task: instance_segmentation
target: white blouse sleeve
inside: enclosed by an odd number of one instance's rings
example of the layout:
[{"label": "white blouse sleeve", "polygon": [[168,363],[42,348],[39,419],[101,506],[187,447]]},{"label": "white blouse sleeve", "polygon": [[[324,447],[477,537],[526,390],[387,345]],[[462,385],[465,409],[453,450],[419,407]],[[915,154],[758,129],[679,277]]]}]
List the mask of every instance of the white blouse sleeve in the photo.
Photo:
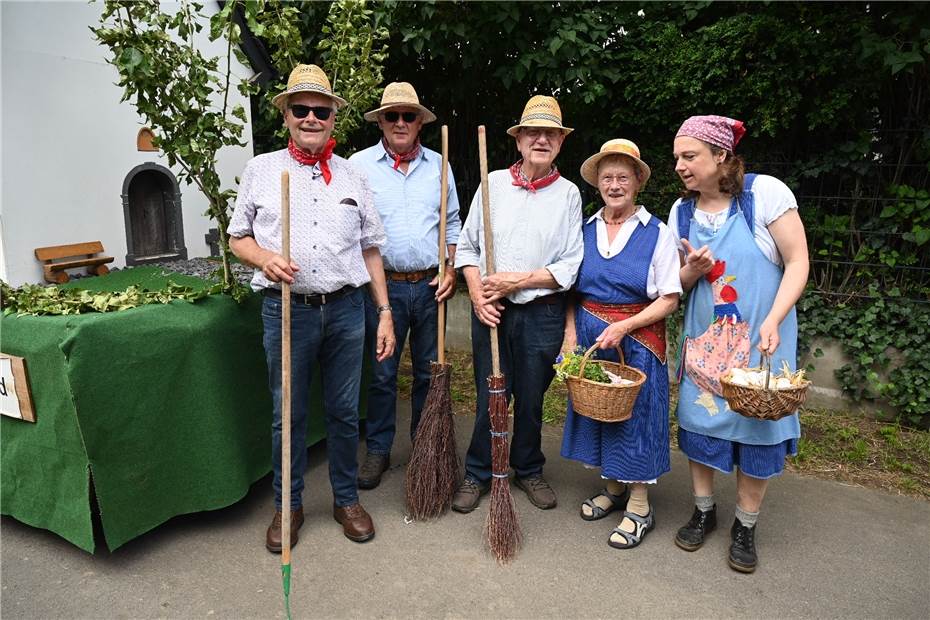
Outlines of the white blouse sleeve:
[{"label": "white blouse sleeve", "polygon": [[647,294],[650,299],[655,299],[660,296],[670,294],[681,294],[683,290],[680,282],[679,271],[680,264],[676,238],[669,227],[664,224],[659,223],[659,234],[649,270],[647,282]]},{"label": "white blouse sleeve", "polygon": [[670,235],[675,246],[679,252],[684,252],[684,247],[678,235],[678,207],[681,202],[680,198],[675,201],[669,213],[667,228]]}]

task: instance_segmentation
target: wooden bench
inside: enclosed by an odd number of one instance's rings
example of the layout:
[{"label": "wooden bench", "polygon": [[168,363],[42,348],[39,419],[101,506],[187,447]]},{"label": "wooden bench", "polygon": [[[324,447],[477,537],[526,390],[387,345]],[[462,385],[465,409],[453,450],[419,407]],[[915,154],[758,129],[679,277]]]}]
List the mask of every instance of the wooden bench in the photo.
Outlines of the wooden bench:
[{"label": "wooden bench", "polygon": [[87,267],[88,274],[102,275],[110,272],[106,264],[114,261],[113,257],[102,255],[104,249],[101,241],[94,241],[84,243],[36,248],[34,252],[37,259],[43,262],[44,277],[46,281],[54,283],[66,283],[71,278],[65,270],[74,268]]}]

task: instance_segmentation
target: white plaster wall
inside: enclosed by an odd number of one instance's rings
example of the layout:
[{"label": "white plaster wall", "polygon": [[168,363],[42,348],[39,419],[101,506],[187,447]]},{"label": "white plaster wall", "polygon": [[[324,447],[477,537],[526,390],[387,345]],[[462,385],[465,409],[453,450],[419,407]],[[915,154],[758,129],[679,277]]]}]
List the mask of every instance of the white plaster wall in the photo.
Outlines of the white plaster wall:
[{"label": "white plaster wall", "polygon": [[[105,61],[107,50],[95,42],[88,26],[97,25],[103,5],[80,2],[16,2],[0,1],[0,142],[0,179],[2,186],[0,201],[0,277],[12,285],[42,281],[41,268],[33,253],[35,247],[99,240],[115,261],[110,266],[124,266],[127,247],[121,194],[124,177],[138,164],[153,162],[168,167],[164,155],[136,150],[136,136],[143,123],[130,102],[121,103],[117,70]],[[206,198],[193,186],[181,184],[185,244],[190,258],[210,254],[203,237],[213,225],[203,213],[208,209]],[[250,125],[243,134],[249,143],[246,148],[227,148],[219,153],[218,169],[225,187],[232,187],[252,153]],[[208,42],[204,28],[201,49],[207,56],[225,56],[225,45]],[[230,93],[231,104],[240,103],[249,111],[249,103],[234,89]],[[252,70],[235,63],[233,75],[250,76]],[[205,11],[216,11],[216,3],[206,2]]]}]

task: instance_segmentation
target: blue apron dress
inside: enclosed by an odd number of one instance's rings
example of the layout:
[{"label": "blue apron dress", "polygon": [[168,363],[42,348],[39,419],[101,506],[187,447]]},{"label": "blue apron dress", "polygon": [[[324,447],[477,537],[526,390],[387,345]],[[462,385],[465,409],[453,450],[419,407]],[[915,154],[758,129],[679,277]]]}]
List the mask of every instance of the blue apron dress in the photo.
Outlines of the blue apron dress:
[{"label": "blue apron dress", "polygon": [[[707,244],[716,259],[725,265],[722,274],[710,281],[703,277],[697,281],[686,302],[679,374],[680,383],[677,413],[680,428],[679,441],[682,451],[693,460],[729,473],[736,463],[748,475],[764,478],[781,473],[785,454],[796,454],[796,440],[801,435],[797,413],[775,421],[751,419],[732,411],[718,392],[719,381],[713,380],[726,369],[698,369],[704,360],[686,359],[687,355],[713,357],[712,352],[703,348],[716,345],[730,348],[729,359],[734,366],[749,367],[760,366],[759,327],[771,309],[783,275],[783,269],[764,255],[755,242],[752,229],[754,203],[752,191],[746,190],[733,200],[726,223],[717,231],[704,227],[693,219],[694,200],[684,201],[678,205],[679,232],[695,249]],[[784,360],[793,371],[796,367],[797,321],[793,307],[779,327],[780,344],[771,361],[772,368],[781,370]],[[734,447],[729,459],[720,456],[721,447],[715,439],[744,445]],[[747,186],[751,187],[752,175],[747,175]],[[748,339],[748,343],[739,341],[738,337]]]},{"label": "blue apron dress", "polygon": [[[614,423],[600,422],[577,414],[569,401],[560,455],[601,469],[603,478],[628,482],[651,482],[670,470],[668,414],[669,410],[668,371],[663,352],[661,360],[647,347],[629,335],[620,341],[626,364],[642,370],[647,378],[639,393],[630,420]],[[642,304],[651,302],[647,295],[648,272],[659,235],[659,221],[653,216],[646,226],[638,225],[621,252],[606,260],[597,250],[597,221],[591,221],[583,226],[584,255],[575,289],[581,298],[607,304]],[[579,303],[574,314],[578,345],[588,349],[609,323],[586,310]],[[619,356],[615,349],[597,351],[598,359],[618,361]]]}]

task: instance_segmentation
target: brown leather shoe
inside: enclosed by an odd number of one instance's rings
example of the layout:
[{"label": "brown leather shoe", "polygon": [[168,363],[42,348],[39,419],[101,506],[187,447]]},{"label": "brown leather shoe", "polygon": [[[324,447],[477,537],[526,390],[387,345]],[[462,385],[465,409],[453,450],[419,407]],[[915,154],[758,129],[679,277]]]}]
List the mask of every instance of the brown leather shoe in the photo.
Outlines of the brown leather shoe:
[{"label": "brown leather shoe", "polygon": [[374,489],[379,485],[383,474],[389,467],[390,463],[390,456],[386,455],[367,453],[364,461],[359,470],[357,481],[357,485],[359,489]]},{"label": "brown leather shoe", "polygon": [[470,478],[465,478],[457,490],[453,497],[452,506],[453,510],[460,513],[470,513],[479,505],[481,496],[487,493],[490,489],[490,484],[480,484]]},{"label": "brown leather shoe", "polygon": [[545,510],[553,508],[557,505],[557,498],[554,491],[542,475],[529,476],[524,478],[516,478],[515,483],[517,487],[525,491],[532,504],[538,508]]},{"label": "brown leather shoe", "polygon": [[334,519],[343,526],[345,536],[351,540],[358,542],[364,542],[373,538],[375,534],[373,522],[370,516],[361,505],[360,502],[352,505],[344,507],[334,506],[333,513]]},{"label": "brown leather shoe", "polygon": [[[271,524],[268,529],[266,535],[266,546],[269,551],[273,553],[281,553],[282,549],[282,511],[276,511]],[[291,511],[291,530],[290,547],[293,548],[296,544],[298,540],[298,531],[304,522],[303,508],[302,507]]]}]

